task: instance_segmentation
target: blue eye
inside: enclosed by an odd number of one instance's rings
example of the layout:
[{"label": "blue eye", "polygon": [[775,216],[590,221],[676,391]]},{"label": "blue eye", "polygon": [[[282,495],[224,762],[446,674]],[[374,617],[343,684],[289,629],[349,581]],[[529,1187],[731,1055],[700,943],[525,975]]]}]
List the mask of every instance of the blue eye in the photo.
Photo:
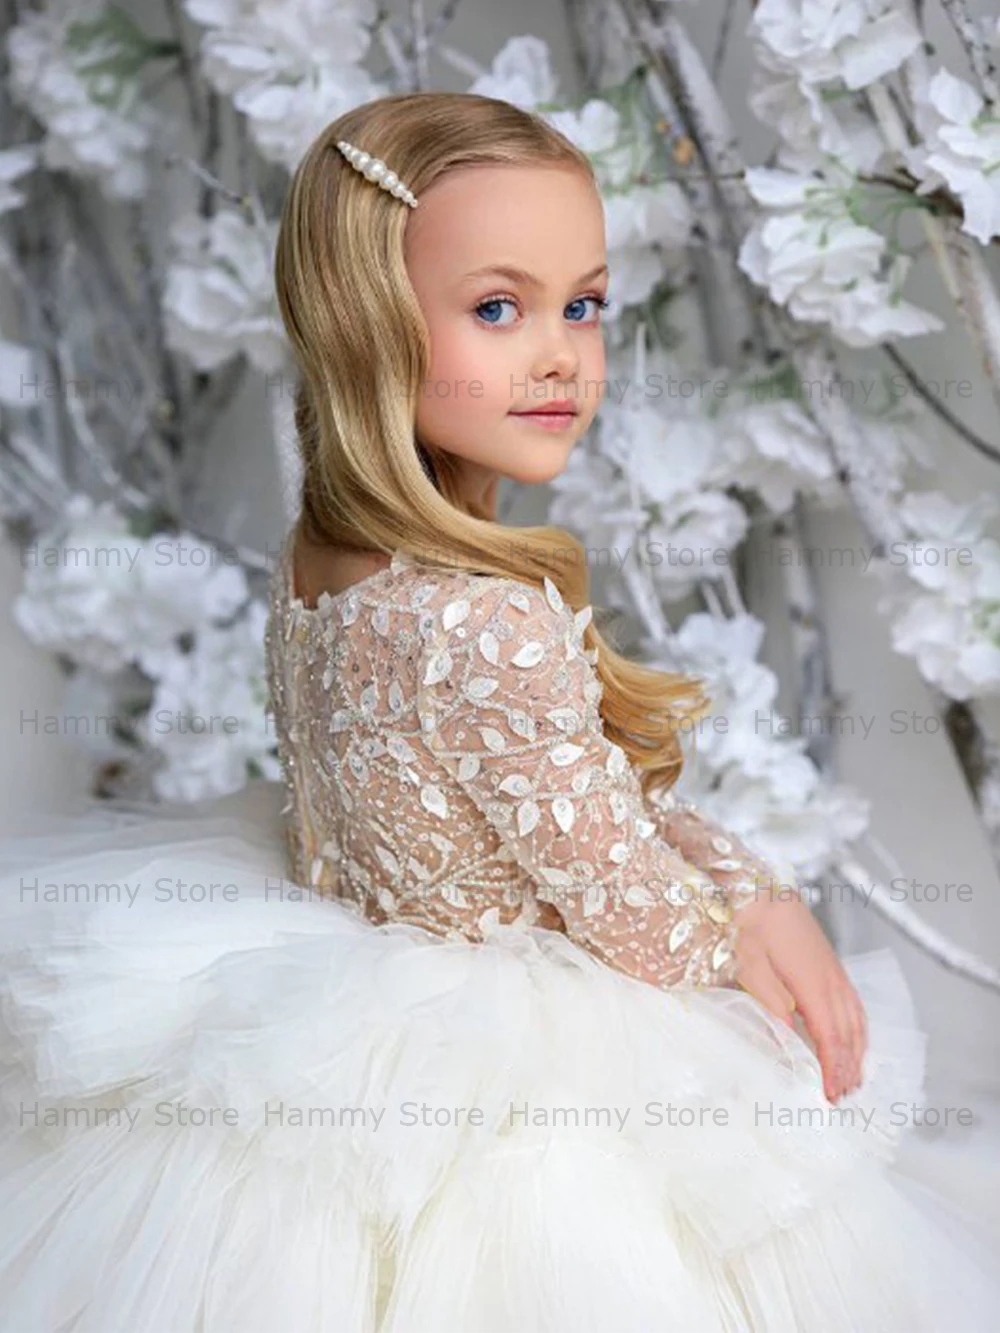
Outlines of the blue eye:
[{"label": "blue eye", "polygon": [[[512,299],[499,297],[490,299],[480,303],[476,308],[476,314],[485,311],[496,311],[498,307],[509,305],[513,306],[515,303]],[[494,326],[503,326],[498,319],[487,316],[483,321]]]},{"label": "blue eye", "polygon": [[[595,296],[588,296],[574,300],[567,308],[567,312],[571,310],[575,307],[579,307],[589,302],[594,302],[600,311],[608,308],[609,301]],[[585,319],[575,319],[571,322],[586,322]],[[594,318],[598,318],[595,314]]]},{"label": "blue eye", "polygon": [[[516,302],[511,298],[497,296],[478,303],[474,312],[487,324],[494,327],[507,327],[512,321],[502,321],[500,316],[501,308],[505,306],[516,306]],[[609,304],[607,299],[591,295],[586,297],[576,299],[566,307],[566,313],[584,306],[591,301],[601,310],[607,309]],[[585,314],[581,317],[569,316],[570,322],[579,323],[589,322]]]}]

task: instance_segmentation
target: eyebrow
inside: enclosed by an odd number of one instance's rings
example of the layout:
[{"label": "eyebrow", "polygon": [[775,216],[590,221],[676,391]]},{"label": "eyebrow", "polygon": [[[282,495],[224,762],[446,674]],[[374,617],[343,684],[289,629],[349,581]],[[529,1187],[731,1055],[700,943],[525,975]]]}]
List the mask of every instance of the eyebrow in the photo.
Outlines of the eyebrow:
[{"label": "eyebrow", "polygon": [[[491,265],[470,272],[464,275],[462,281],[466,282],[490,275],[496,275],[504,277],[514,282],[520,282],[527,286],[538,288],[543,285],[539,279],[525,270],[515,265],[507,264]],[[599,266],[583,276],[578,280],[579,284],[593,280],[609,271],[606,263]]]}]

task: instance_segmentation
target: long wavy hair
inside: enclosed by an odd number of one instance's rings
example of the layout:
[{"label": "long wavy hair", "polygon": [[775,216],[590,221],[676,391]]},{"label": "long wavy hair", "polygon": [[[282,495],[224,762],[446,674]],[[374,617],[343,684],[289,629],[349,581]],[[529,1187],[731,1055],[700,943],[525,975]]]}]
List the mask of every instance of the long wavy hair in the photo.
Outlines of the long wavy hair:
[{"label": "long wavy hair", "polygon": [[[590,603],[585,547],[569,533],[553,526],[510,527],[459,497],[459,460],[417,436],[416,404],[430,367],[430,337],[404,263],[404,233],[410,207],[363,179],[340,154],[336,143],[343,138],[387,162],[417,196],[449,171],[473,165],[565,165],[595,178],[587,156],[543,119],[502,100],[466,93],[420,92],[382,97],[352,109],[329,125],[311,145],[295,171],[283,205],[274,270],[278,302],[300,374],[295,397],[295,419],[303,468],[299,532],[307,543],[390,554],[397,548],[435,567],[508,576],[541,588],[547,574],[573,611]],[[583,643],[597,651],[595,668],[602,685],[600,708],[605,734],[629,755],[645,793],[674,785],[684,763],[679,733],[709,710],[701,679],[642,666],[618,654],[590,620]]]}]

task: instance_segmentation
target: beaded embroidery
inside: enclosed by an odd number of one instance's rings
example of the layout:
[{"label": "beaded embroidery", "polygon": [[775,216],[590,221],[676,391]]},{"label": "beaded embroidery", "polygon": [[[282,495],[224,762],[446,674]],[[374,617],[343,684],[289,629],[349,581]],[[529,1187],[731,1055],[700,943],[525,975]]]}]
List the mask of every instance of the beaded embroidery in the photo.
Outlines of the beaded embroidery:
[{"label": "beaded embroidery", "polygon": [[285,808],[292,879],[336,896],[371,922],[399,921],[478,942],[496,925],[536,925],[562,931],[614,968],[661,987],[732,984],[738,908],[773,871],[737,838],[673,795],[647,801],[625,752],[603,734],[598,704],[603,688],[582,638],[592,608],[572,613],[548,578],[543,590],[517,580],[430,568],[397,551],[388,567],[308,608],[293,593],[290,541],[271,580],[266,649],[268,684],[287,796]]}]

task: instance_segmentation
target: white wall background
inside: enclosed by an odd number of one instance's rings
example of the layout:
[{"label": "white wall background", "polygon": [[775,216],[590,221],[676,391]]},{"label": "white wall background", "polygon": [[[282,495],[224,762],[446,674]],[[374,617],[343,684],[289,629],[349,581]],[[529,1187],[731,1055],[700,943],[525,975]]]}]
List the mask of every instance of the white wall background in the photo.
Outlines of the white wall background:
[{"label": "white wall background", "polygon": [[[819,569],[820,593],[830,626],[833,679],[844,709],[875,720],[870,736],[845,737],[837,746],[838,774],[872,801],[872,832],[897,858],[904,873],[932,883],[965,882],[972,886],[972,902],[923,908],[928,920],[990,960],[1000,960],[1000,880],[949,745],[939,734],[889,735],[889,714],[897,708],[932,715],[928,694],[912,664],[892,654],[885,625],[875,610],[875,585],[859,572]],[[23,725],[22,712],[59,715],[62,685],[53,661],[28,643],[9,617],[9,604],[21,580],[17,553],[6,544],[0,550],[0,698],[4,700],[0,733],[0,835],[15,832],[37,811],[71,808],[79,798],[83,771],[79,755],[66,738],[36,736]],[[931,1095],[940,1106],[957,1102],[978,1107],[985,1093],[996,1094],[1000,1080],[1000,999],[945,971],[858,905],[839,913],[845,943],[856,950],[892,942],[915,988],[922,1021],[931,1036]],[[246,390],[209,446],[200,518],[206,528],[259,545],[277,542],[283,523],[262,387],[256,384]],[[576,91],[563,10],[556,0],[512,0],[502,6],[466,0],[450,31],[450,43],[486,64],[509,36],[531,32],[549,41],[564,93]],[[949,402],[973,428],[996,441],[996,414],[969,342],[953,322],[951,333],[912,340],[906,351],[919,370],[933,378],[971,381],[973,396]],[[942,431],[933,440],[937,473],[921,480],[921,487],[940,487],[958,500],[998,490],[998,470]],[[723,89],[749,161],[763,162],[770,140],[744,108],[750,69],[745,37],[737,30],[722,74]],[[769,620],[766,660],[780,668],[783,656],[779,597],[762,569],[754,579],[758,597],[755,609]],[[848,516],[821,514],[812,519],[809,542],[818,548],[862,546],[862,537]],[[712,51],[723,0],[707,0],[688,10],[687,20],[703,51]],[[915,272],[912,300],[947,315],[948,304],[933,270],[926,264]],[[1000,1195],[996,1155],[980,1162],[965,1155],[969,1186]],[[508,520],[517,524],[542,520],[545,496],[520,494]],[[957,74],[963,72],[962,60],[944,24],[934,35],[939,52]],[[431,70],[438,86],[461,89],[469,84],[437,60]],[[159,12],[149,0],[143,0],[135,17]],[[992,709],[1000,735],[1000,708]],[[966,1147],[984,1142],[970,1134]]]}]

